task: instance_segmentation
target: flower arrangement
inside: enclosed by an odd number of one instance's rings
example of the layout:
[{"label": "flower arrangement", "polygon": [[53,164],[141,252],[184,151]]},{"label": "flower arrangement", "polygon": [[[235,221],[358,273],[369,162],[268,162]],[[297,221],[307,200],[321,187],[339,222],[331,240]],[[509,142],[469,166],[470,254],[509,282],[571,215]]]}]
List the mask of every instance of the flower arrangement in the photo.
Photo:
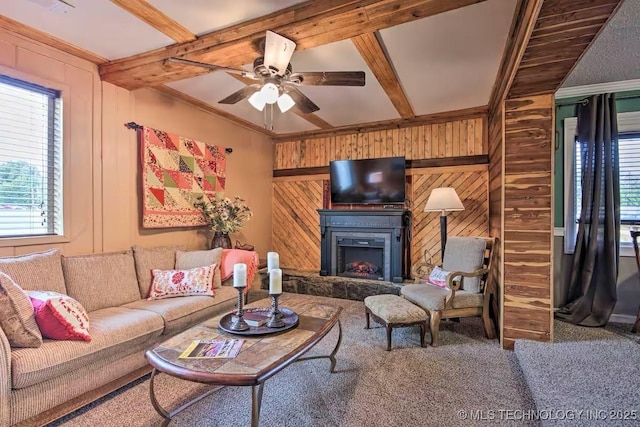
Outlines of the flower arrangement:
[{"label": "flower arrangement", "polygon": [[233,199],[221,197],[217,197],[213,200],[209,200],[201,195],[193,205],[202,211],[203,216],[214,232],[226,234],[235,232],[253,215],[243,199],[236,195]]}]

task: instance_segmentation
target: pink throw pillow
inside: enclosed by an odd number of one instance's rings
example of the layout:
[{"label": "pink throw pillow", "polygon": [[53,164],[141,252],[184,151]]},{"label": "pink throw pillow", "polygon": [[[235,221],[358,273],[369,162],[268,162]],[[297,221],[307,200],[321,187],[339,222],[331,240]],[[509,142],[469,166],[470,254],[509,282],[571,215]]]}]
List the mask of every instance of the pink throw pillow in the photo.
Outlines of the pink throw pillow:
[{"label": "pink throw pillow", "polygon": [[79,302],[69,296],[51,291],[30,291],[28,293],[34,309],[35,319],[38,326],[43,337],[55,340],[78,340],[91,341],[91,337],[89,334],[89,319],[85,310]]},{"label": "pink throw pillow", "polygon": [[447,277],[449,274],[449,272],[444,270],[441,268],[436,266],[432,270],[427,280],[428,283],[441,288],[445,289],[449,289],[447,285]]},{"label": "pink throw pillow", "polygon": [[200,295],[211,296],[215,296],[215,292],[213,288],[213,280],[217,267],[217,263],[209,266],[195,268],[184,270],[163,270],[153,269],[152,274],[153,278],[149,295],[148,300],[154,300],[174,297]]}]

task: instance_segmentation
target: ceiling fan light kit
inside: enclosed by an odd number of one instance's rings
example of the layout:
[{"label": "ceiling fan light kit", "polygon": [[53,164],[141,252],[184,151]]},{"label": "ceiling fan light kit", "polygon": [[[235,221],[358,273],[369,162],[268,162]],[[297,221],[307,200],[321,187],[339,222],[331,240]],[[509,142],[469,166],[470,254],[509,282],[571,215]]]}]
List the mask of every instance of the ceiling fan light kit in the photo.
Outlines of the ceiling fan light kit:
[{"label": "ceiling fan light kit", "polygon": [[295,102],[291,97],[291,96],[285,93],[278,98],[277,103],[280,110],[283,113],[287,111],[292,108],[295,104]]},{"label": "ceiling fan light kit", "polygon": [[296,46],[294,42],[282,36],[271,31],[266,31],[264,56],[255,59],[253,73],[242,70],[225,67],[179,58],[170,58],[166,61],[202,67],[214,70],[221,70],[242,75],[259,82],[245,87],[218,101],[223,104],[234,104],[246,98],[253,107],[260,111],[265,109],[266,104],[277,104],[282,114],[295,106],[297,111],[304,114],[310,114],[320,110],[318,106],[299,90],[297,86],[365,86],[365,73],[361,71],[329,72],[293,72],[290,61]]},{"label": "ceiling fan light kit", "polygon": [[261,91],[257,90],[254,94],[250,96],[248,100],[251,105],[259,111],[263,111],[265,107],[266,103],[266,100],[265,100],[263,95],[262,95]]}]

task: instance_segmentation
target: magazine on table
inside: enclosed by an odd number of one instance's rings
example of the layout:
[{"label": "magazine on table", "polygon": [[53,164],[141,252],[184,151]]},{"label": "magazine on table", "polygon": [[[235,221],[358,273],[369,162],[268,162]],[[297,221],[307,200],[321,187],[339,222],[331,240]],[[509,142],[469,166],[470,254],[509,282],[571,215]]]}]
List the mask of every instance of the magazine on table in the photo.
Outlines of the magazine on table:
[{"label": "magazine on table", "polygon": [[183,351],[179,358],[186,359],[226,358],[235,358],[238,354],[244,342],[242,339],[214,339],[212,340],[194,340],[187,349]]}]

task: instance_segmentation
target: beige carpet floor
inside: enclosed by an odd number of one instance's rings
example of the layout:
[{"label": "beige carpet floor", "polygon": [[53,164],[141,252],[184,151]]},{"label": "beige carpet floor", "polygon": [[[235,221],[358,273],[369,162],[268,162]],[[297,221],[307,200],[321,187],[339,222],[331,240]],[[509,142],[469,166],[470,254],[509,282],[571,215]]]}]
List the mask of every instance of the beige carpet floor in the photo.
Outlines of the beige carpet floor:
[{"label": "beige carpet floor", "polygon": [[[508,425],[508,422],[469,419],[472,410],[526,410],[534,408],[513,352],[500,350],[497,340],[484,339],[480,318],[461,319],[460,323],[444,322],[441,327],[441,346],[420,348],[417,327],[399,328],[393,332],[393,350],[387,353],[384,327],[365,330],[364,306],[362,302],[326,298],[327,302],[338,304],[345,307],[341,318],[344,334],[343,343],[338,354],[337,373],[330,374],[328,359],[301,362],[294,364],[267,381],[264,390],[260,426],[406,426]],[[156,426],[162,421],[148,401],[149,383],[146,377],[54,423],[55,426]],[[251,412],[250,387],[225,387],[175,417],[170,426],[249,426]],[[160,375],[157,384],[157,393],[164,406],[173,408],[208,387]],[[335,344],[338,332],[335,327],[309,354],[328,354]],[[512,425],[534,425],[519,421]]]}]

